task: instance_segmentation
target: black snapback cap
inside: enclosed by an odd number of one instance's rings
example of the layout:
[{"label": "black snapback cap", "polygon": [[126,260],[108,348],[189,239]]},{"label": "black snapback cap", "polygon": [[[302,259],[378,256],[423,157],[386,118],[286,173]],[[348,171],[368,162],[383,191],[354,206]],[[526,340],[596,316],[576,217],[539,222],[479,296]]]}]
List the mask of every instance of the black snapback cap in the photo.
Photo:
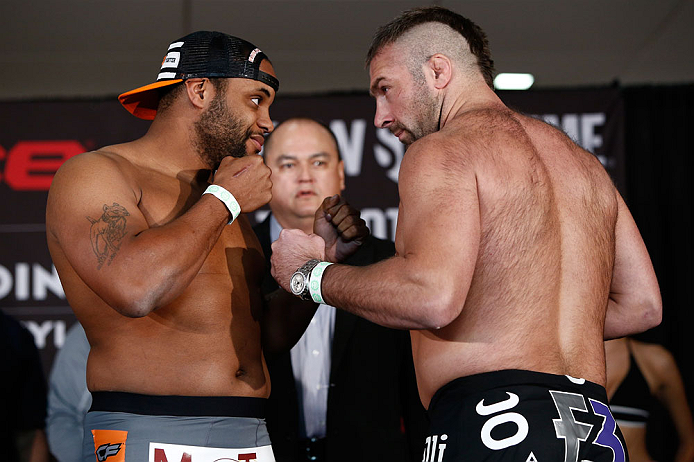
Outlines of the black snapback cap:
[{"label": "black snapback cap", "polygon": [[244,78],[256,80],[265,83],[277,91],[279,87],[278,78],[259,70],[262,60],[268,58],[261,50],[245,40],[219,32],[209,31],[198,31],[176,40],[170,44],[166,55],[163,60],[156,82],[135,89],[119,95],[118,99],[127,110],[137,117],[149,120],[154,119],[159,101],[159,88],[179,83],[189,78]]}]

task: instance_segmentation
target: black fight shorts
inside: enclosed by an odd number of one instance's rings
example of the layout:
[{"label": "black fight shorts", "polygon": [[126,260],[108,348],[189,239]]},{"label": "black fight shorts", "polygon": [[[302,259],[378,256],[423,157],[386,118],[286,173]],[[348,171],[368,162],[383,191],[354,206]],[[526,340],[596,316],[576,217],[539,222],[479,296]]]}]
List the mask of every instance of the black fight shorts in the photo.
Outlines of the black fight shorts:
[{"label": "black fight shorts", "polygon": [[423,462],[495,461],[540,462],[623,462],[628,460],[624,439],[607,405],[607,396],[603,387],[583,379],[521,370],[503,370],[464,377],[452,381],[436,391],[428,410],[431,421],[430,434],[425,443]]}]

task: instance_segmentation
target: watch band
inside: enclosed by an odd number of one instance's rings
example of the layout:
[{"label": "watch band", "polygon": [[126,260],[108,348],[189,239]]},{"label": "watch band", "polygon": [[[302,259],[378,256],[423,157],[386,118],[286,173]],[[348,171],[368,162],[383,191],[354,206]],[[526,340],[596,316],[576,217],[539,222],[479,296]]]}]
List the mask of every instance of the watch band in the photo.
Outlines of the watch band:
[{"label": "watch band", "polygon": [[309,288],[311,299],[317,303],[321,304],[325,304],[322,294],[321,288],[322,280],[323,275],[326,268],[333,263],[327,262],[320,262],[312,269],[309,281]]}]

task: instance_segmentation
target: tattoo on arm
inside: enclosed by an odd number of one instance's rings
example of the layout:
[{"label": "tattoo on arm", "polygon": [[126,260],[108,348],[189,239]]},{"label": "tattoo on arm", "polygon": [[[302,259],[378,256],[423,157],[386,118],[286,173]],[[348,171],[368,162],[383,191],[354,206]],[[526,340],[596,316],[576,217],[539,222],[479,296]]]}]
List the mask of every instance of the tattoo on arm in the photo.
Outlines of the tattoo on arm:
[{"label": "tattoo on arm", "polygon": [[112,206],[104,204],[103,209],[104,213],[97,221],[88,216],[86,218],[91,222],[90,233],[90,241],[98,262],[97,269],[100,269],[105,262],[109,266],[119,249],[120,243],[126,232],[126,218],[130,213],[122,206],[114,202]]}]

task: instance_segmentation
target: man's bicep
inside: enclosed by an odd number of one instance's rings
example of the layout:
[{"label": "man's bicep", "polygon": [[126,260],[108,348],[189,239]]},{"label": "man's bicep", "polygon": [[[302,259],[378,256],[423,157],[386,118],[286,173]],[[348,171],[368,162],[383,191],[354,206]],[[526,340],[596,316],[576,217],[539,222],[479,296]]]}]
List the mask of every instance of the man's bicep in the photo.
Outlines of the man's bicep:
[{"label": "man's bicep", "polygon": [[118,169],[112,166],[109,160],[104,161],[93,156],[82,162],[75,162],[57,174],[51,187],[47,208],[47,229],[70,264],[82,279],[95,289],[114,276],[111,265],[121,250],[126,247],[129,239],[147,227],[146,220],[138,208],[135,195],[131,188]]}]

